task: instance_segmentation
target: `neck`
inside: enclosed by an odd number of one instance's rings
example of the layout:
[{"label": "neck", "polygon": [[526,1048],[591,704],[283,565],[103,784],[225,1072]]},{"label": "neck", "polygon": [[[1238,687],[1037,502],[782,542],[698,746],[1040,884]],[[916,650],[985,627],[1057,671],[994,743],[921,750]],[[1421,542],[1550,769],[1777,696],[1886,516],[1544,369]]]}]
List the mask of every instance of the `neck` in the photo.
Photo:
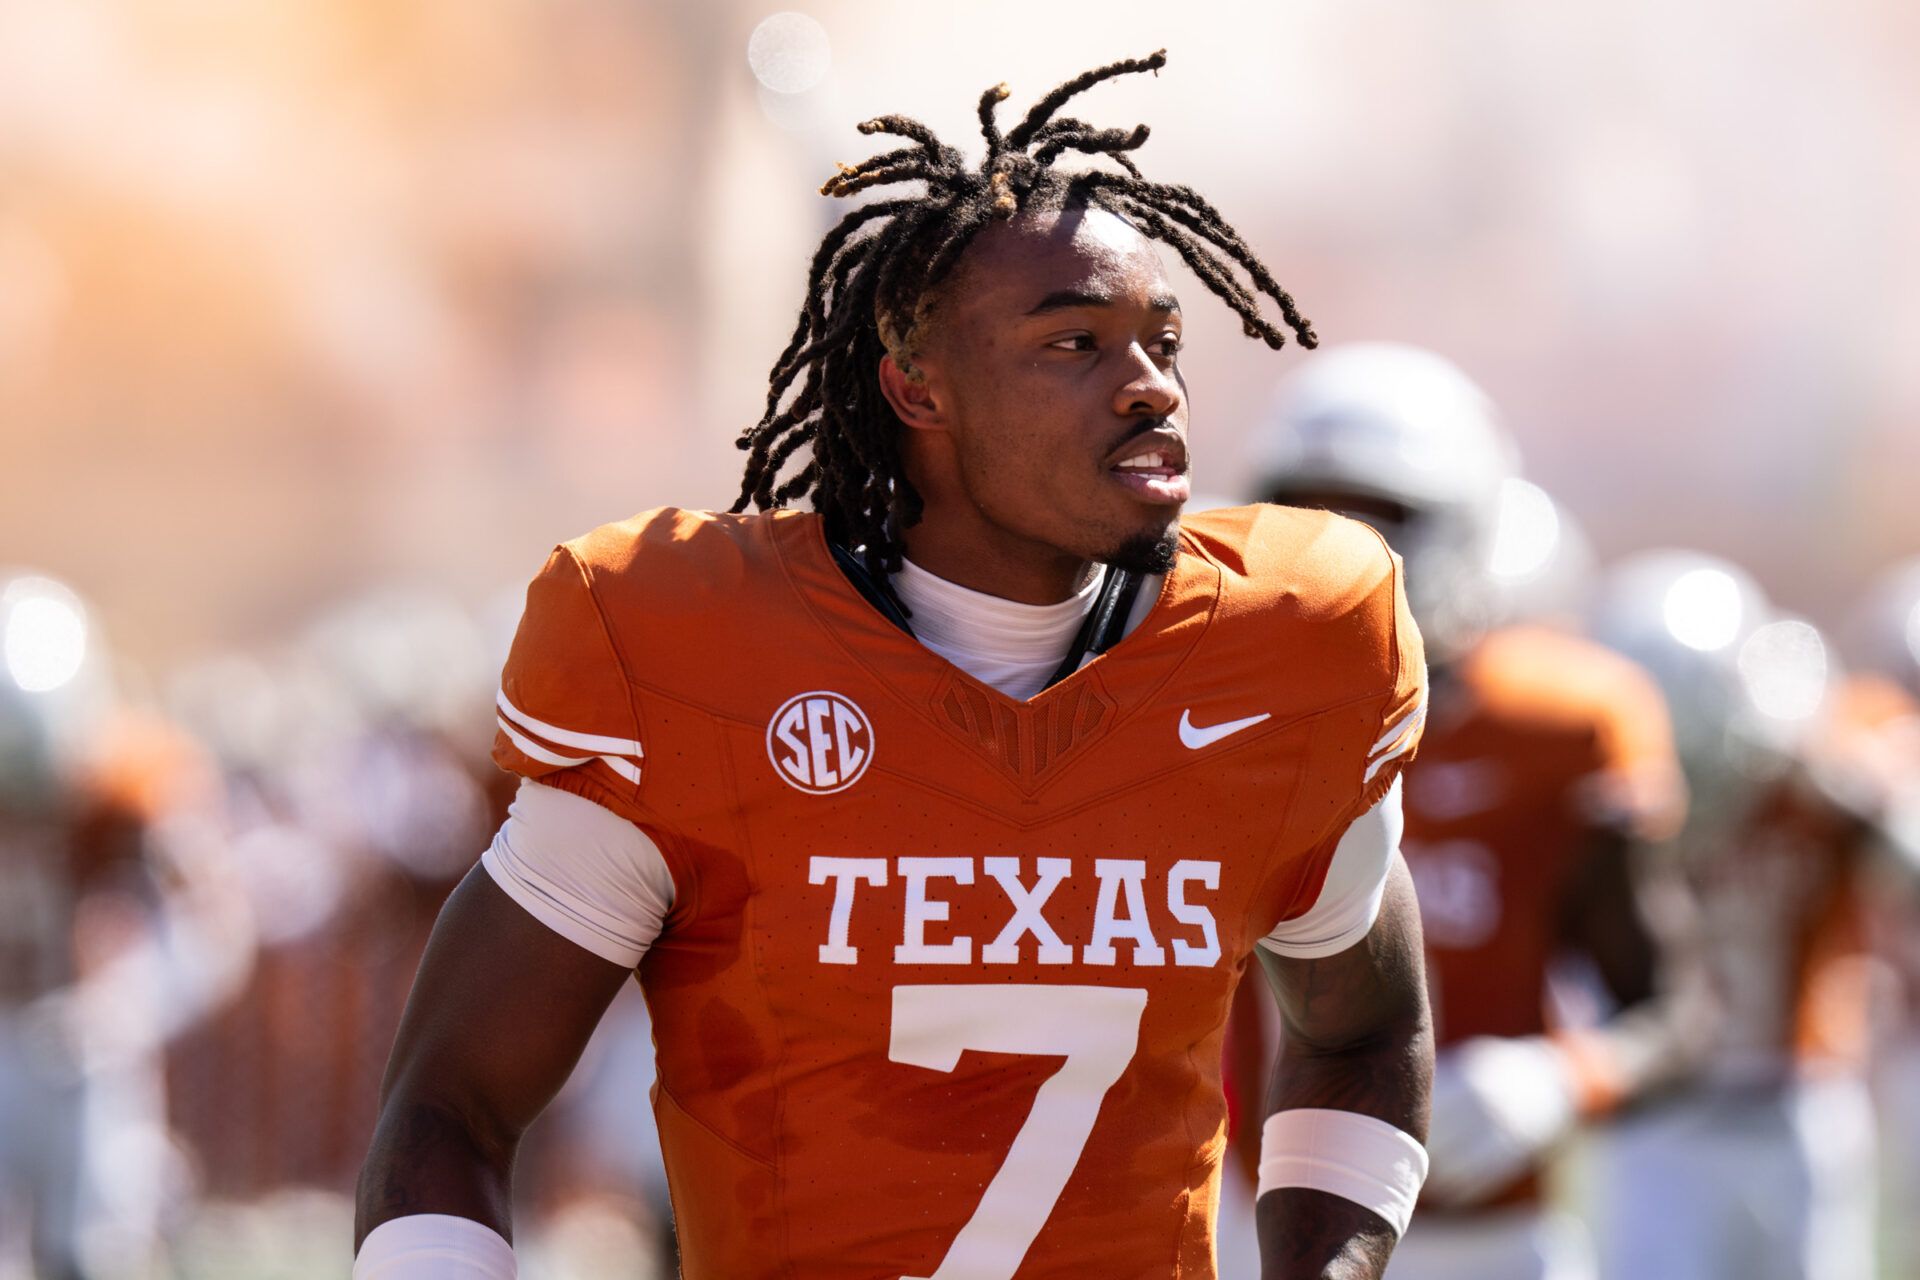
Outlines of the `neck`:
[{"label": "neck", "polygon": [[924,519],[906,532],[906,557],[923,570],[970,590],[1024,604],[1051,605],[1073,598],[1094,578],[1098,567],[1090,560],[1014,535],[978,517],[960,522],[936,516],[930,502]]}]

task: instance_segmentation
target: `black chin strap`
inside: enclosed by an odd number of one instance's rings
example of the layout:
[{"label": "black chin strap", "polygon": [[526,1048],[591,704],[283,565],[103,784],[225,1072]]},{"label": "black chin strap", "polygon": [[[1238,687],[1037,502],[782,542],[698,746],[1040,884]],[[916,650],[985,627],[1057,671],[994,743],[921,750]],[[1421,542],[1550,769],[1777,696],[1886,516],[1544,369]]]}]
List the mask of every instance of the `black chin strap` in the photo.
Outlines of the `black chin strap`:
[{"label": "black chin strap", "polygon": [[[1125,635],[1125,628],[1144,579],[1138,574],[1108,565],[1094,603],[1084,619],[1060,665],[1055,669],[1043,687],[1049,687],[1074,673],[1091,657],[1107,651]],[[859,556],[838,543],[828,543],[838,568],[866,601],[889,622],[911,637],[914,633],[906,611],[889,584],[876,579]]]},{"label": "black chin strap", "polygon": [[1074,673],[1091,657],[1105,652],[1122,638],[1142,581],[1140,575],[1108,565],[1094,605],[1088,613],[1061,663],[1048,678],[1045,687],[1050,687]]},{"label": "black chin strap", "polygon": [[889,585],[875,579],[861,558],[836,542],[829,541],[829,546],[835,561],[843,574],[856,589],[884,618],[909,636],[914,636],[906,611]]}]

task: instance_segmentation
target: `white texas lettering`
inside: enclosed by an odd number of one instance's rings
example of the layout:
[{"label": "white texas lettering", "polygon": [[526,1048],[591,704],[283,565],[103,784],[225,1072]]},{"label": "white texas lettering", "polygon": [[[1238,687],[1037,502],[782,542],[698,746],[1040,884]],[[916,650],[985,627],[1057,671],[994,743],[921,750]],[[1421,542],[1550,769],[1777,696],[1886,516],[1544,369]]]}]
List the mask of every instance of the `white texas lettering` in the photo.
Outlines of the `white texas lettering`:
[{"label": "white texas lettering", "polygon": [[972,962],[972,937],[959,935],[944,943],[930,944],[925,940],[925,929],[928,922],[948,920],[951,903],[927,899],[927,883],[930,878],[949,878],[962,886],[974,883],[974,860],[969,857],[900,857],[898,861],[898,870],[906,888],[903,940],[894,950],[895,963],[950,964],[967,964]]},{"label": "white texas lettering", "polygon": [[[963,931],[929,941],[929,927],[951,922],[954,905],[933,882],[974,885],[977,871],[997,885],[1013,911],[991,940],[977,949],[980,964],[1015,965],[1024,960],[1024,940],[1030,936],[1036,945],[1034,960],[1043,965],[1085,964],[1111,967],[1121,962],[1120,942],[1130,943],[1129,960],[1134,966],[1165,966],[1168,951],[1155,936],[1147,905],[1145,860],[1096,859],[1097,894],[1084,945],[1077,949],[1063,939],[1046,913],[1048,903],[1073,871],[1069,858],[1034,858],[1033,881],[1022,880],[1020,857],[901,857],[894,859],[810,857],[809,883],[834,887],[825,941],[817,947],[820,964],[858,964],[860,950],[850,942],[851,918],[860,884],[883,890],[896,882],[901,921],[901,941],[891,949],[894,963],[906,965],[965,965],[975,961],[974,936]],[[1199,890],[1219,892],[1222,865],[1217,861],[1185,859],[1174,863],[1165,874],[1166,914],[1187,933],[1166,935],[1176,967],[1216,967],[1223,953],[1212,906],[1192,900]]]},{"label": "white texas lettering", "polygon": [[1170,914],[1180,923],[1200,929],[1204,944],[1197,946],[1179,937],[1171,940],[1176,965],[1209,967],[1217,963],[1221,955],[1215,920],[1211,911],[1204,906],[1189,903],[1186,898],[1186,886],[1196,880],[1208,889],[1217,891],[1219,887],[1220,863],[1216,861],[1181,860],[1172,867],[1168,876],[1168,906]]},{"label": "white texas lettering", "polygon": [[1020,962],[1020,939],[1030,933],[1038,944],[1037,961],[1041,964],[1069,964],[1074,958],[1073,948],[1060,939],[1043,914],[1045,903],[1060,883],[1070,877],[1071,863],[1067,858],[1036,858],[1037,883],[1029,890],[1019,879],[1019,859],[1014,857],[988,857],[983,860],[984,872],[997,882],[1014,908],[1014,914],[996,938],[981,949],[981,960],[989,964],[1012,964]]},{"label": "white texas lettering", "polygon": [[849,944],[849,924],[856,883],[864,882],[880,887],[887,885],[888,870],[886,860],[879,858],[844,858],[815,856],[810,859],[809,878],[811,884],[833,883],[835,887],[828,932],[828,941],[819,947],[818,958],[821,963],[849,965],[857,963],[859,950]]},{"label": "white texas lettering", "polygon": [[[1146,865],[1143,860],[1097,859],[1095,865],[1096,875],[1100,882],[1092,938],[1081,954],[1083,963],[1103,966],[1116,964],[1117,955],[1112,942],[1129,938],[1134,944],[1133,963],[1142,966],[1157,966],[1165,964],[1165,953],[1153,937],[1147,916],[1143,888]],[[1119,898],[1125,895],[1126,917],[1118,916]]]}]

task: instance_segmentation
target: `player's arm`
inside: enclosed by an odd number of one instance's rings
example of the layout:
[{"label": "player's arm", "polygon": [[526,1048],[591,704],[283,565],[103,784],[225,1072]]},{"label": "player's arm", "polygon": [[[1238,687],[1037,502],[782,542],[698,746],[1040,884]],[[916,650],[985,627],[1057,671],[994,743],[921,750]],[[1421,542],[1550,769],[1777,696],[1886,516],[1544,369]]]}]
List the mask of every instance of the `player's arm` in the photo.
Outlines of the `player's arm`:
[{"label": "player's arm", "polygon": [[1640,671],[1619,671],[1594,719],[1594,771],[1585,781],[1579,800],[1586,817],[1584,854],[1560,890],[1557,938],[1563,951],[1587,958],[1615,1012],[1603,1025],[1559,1037],[1559,1047],[1571,1067],[1577,1112],[1590,1113],[1635,1098],[1688,1072],[1707,1050],[1713,1027],[1690,890],[1663,844],[1682,826],[1685,792],[1666,705],[1656,688]]},{"label": "player's arm", "polygon": [[383,1083],[379,1117],[357,1191],[356,1252],[375,1226],[412,1215],[448,1215],[480,1224],[510,1242],[510,1173],[520,1136],[566,1080],[599,1020],[631,971],[570,941],[525,910],[478,866],[452,893],[433,931],[402,1020]]},{"label": "player's arm", "polygon": [[1410,874],[1395,851],[1373,925],[1359,942],[1328,957],[1298,957],[1257,949],[1284,1020],[1282,1046],[1269,1093],[1257,1218],[1265,1280],[1358,1280],[1381,1275],[1418,1190],[1425,1163],[1418,1144],[1426,1136],[1433,1053],[1418,914]]},{"label": "player's arm", "polygon": [[1427,1193],[1437,1202],[1456,1205],[1479,1203],[1510,1184],[1583,1119],[1610,1112],[1686,1076],[1711,1046],[1716,1021],[1698,951],[1688,940],[1686,892],[1674,879],[1655,873],[1647,847],[1624,831],[1596,829],[1589,834],[1590,851],[1567,885],[1559,912],[1558,937],[1562,950],[1585,957],[1614,1012],[1603,1023],[1538,1035],[1470,1038],[1449,1047],[1437,1062],[1429,1149],[1432,1161]]},{"label": "player's arm", "polygon": [[1636,670],[1620,668],[1592,702],[1592,771],[1569,799],[1584,814],[1583,847],[1560,886],[1555,924],[1558,951],[1585,961],[1609,1015],[1599,1023],[1530,1036],[1471,1038],[1442,1052],[1436,1068],[1428,1192],[1437,1203],[1470,1204],[1487,1199],[1529,1169],[1580,1121],[1631,1103],[1693,1072],[1710,1048],[1716,1031],[1715,1009],[1697,940],[1690,892],[1660,843],[1678,829],[1684,812],[1684,791],[1665,706],[1653,684]]},{"label": "player's arm", "polygon": [[563,1084],[611,1000],[662,932],[676,892],[660,847],[639,826],[593,801],[553,785],[525,781],[483,861],[450,896],[431,937],[389,1062],[375,1136],[359,1185],[355,1280],[411,1280],[425,1264],[459,1259],[461,1280],[502,1280],[513,1275],[509,1213],[512,1162],[520,1136]]},{"label": "player's arm", "polygon": [[1601,1026],[1562,1037],[1566,1053],[1595,1059],[1586,1066],[1587,1110],[1629,1100],[1669,1083],[1691,1070],[1709,1047],[1714,1021],[1695,933],[1691,895],[1677,871],[1634,833],[1600,826],[1589,833],[1589,852],[1563,897],[1559,936],[1564,946],[1588,958],[1617,1012]]},{"label": "player's arm", "polygon": [[640,799],[645,754],[639,716],[622,654],[595,592],[591,567],[569,544],[556,549],[534,581],[500,682],[495,762],[524,779],[505,823],[481,861],[448,900],[430,938],[383,1082],[380,1113],[357,1196],[355,1280],[408,1280],[426,1274],[501,1280],[513,1276],[509,1193],[513,1158],[521,1135],[564,1083],[613,997],[664,929],[676,887]]}]

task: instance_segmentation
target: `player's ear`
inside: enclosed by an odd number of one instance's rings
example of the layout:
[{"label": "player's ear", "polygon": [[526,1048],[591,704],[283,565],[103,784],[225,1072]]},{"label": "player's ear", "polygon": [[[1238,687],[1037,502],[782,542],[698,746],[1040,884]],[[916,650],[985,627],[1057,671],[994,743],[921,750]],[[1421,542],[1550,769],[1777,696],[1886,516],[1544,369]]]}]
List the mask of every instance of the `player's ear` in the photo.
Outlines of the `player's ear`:
[{"label": "player's ear", "polygon": [[903,425],[922,430],[944,430],[947,426],[943,409],[922,371],[903,369],[890,353],[882,356],[878,368],[879,381],[883,394]]}]

